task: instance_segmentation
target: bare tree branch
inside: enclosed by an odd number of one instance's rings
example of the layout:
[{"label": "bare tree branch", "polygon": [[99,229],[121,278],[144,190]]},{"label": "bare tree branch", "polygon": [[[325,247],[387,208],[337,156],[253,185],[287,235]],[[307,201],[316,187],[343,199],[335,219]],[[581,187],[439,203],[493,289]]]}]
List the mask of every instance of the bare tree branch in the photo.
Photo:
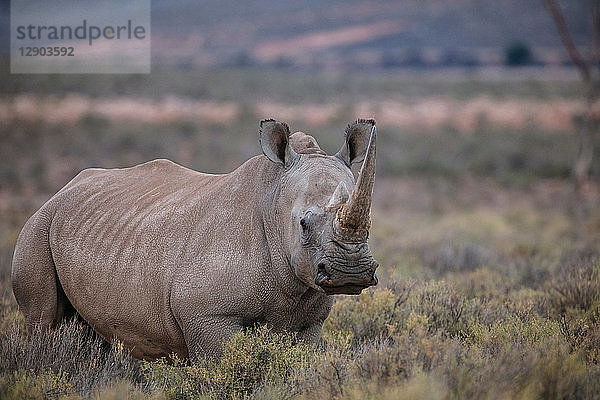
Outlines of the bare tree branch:
[{"label": "bare tree branch", "polygon": [[592,21],[591,28],[592,39],[591,56],[590,62],[592,66],[597,66],[600,61],[600,0],[592,0],[591,17]]},{"label": "bare tree branch", "polygon": [[549,10],[556,25],[562,41],[565,46],[570,57],[573,62],[577,67],[582,77],[583,81],[588,85],[591,81],[591,74],[589,66],[581,55],[574,43],[570,34],[565,20],[563,14],[555,0],[542,0],[543,2]]}]

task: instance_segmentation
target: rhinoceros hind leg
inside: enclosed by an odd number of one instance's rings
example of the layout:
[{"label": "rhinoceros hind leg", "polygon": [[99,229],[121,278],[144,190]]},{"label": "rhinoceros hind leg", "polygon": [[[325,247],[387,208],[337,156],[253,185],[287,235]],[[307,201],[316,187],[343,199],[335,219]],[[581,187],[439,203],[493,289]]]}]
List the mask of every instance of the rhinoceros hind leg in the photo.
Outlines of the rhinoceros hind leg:
[{"label": "rhinoceros hind leg", "polygon": [[28,332],[37,324],[49,328],[55,327],[61,323],[63,319],[74,315],[75,311],[63,291],[57,276],[48,238],[50,223],[49,213],[42,209],[28,220],[20,234],[16,245],[12,265],[12,284],[15,297],[20,308],[24,315]]}]

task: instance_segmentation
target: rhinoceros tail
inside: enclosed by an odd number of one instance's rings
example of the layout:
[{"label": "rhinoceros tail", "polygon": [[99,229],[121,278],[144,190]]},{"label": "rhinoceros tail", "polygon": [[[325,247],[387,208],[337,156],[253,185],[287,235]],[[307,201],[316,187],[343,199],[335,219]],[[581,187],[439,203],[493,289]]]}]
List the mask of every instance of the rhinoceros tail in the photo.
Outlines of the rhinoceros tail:
[{"label": "rhinoceros tail", "polygon": [[38,324],[48,328],[56,327],[64,319],[73,316],[75,311],[65,294],[58,279],[49,243],[49,232],[52,215],[46,207],[42,208],[28,220],[21,232],[17,241],[12,263],[12,281],[13,291],[19,307],[23,313],[28,331]]}]

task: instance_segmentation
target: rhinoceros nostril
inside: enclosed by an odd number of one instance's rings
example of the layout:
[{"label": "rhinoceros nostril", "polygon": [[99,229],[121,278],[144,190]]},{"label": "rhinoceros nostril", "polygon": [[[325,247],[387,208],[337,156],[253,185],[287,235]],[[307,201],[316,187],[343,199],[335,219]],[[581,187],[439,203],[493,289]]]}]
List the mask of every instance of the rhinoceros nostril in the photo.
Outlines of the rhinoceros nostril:
[{"label": "rhinoceros nostril", "polygon": [[333,286],[333,284],[331,280],[327,274],[323,272],[319,271],[316,276],[315,279],[315,283],[318,285],[323,286]]},{"label": "rhinoceros nostril", "polygon": [[325,264],[326,266],[325,262],[320,262],[318,265],[318,272],[326,273]]},{"label": "rhinoceros nostril", "polygon": [[378,279],[375,273],[374,273],[372,278],[369,283],[369,286],[376,286],[378,283]]}]

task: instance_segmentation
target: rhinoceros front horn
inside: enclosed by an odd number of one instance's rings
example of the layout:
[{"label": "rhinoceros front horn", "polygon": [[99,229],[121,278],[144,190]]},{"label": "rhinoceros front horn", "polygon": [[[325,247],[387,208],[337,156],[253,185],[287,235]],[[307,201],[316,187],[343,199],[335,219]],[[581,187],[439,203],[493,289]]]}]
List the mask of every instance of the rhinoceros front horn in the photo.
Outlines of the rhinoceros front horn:
[{"label": "rhinoceros front horn", "polygon": [[375,177],[376,143],[376,127],[373,125],[371,129],[370,138],[365,157],[362,164],[359,175],[352,193],[349,200],[338,209],[336,219],[336,233],[343,241],[350,242],[363,242],[367,239],[370,226],[370,213],[373,189]]}]

